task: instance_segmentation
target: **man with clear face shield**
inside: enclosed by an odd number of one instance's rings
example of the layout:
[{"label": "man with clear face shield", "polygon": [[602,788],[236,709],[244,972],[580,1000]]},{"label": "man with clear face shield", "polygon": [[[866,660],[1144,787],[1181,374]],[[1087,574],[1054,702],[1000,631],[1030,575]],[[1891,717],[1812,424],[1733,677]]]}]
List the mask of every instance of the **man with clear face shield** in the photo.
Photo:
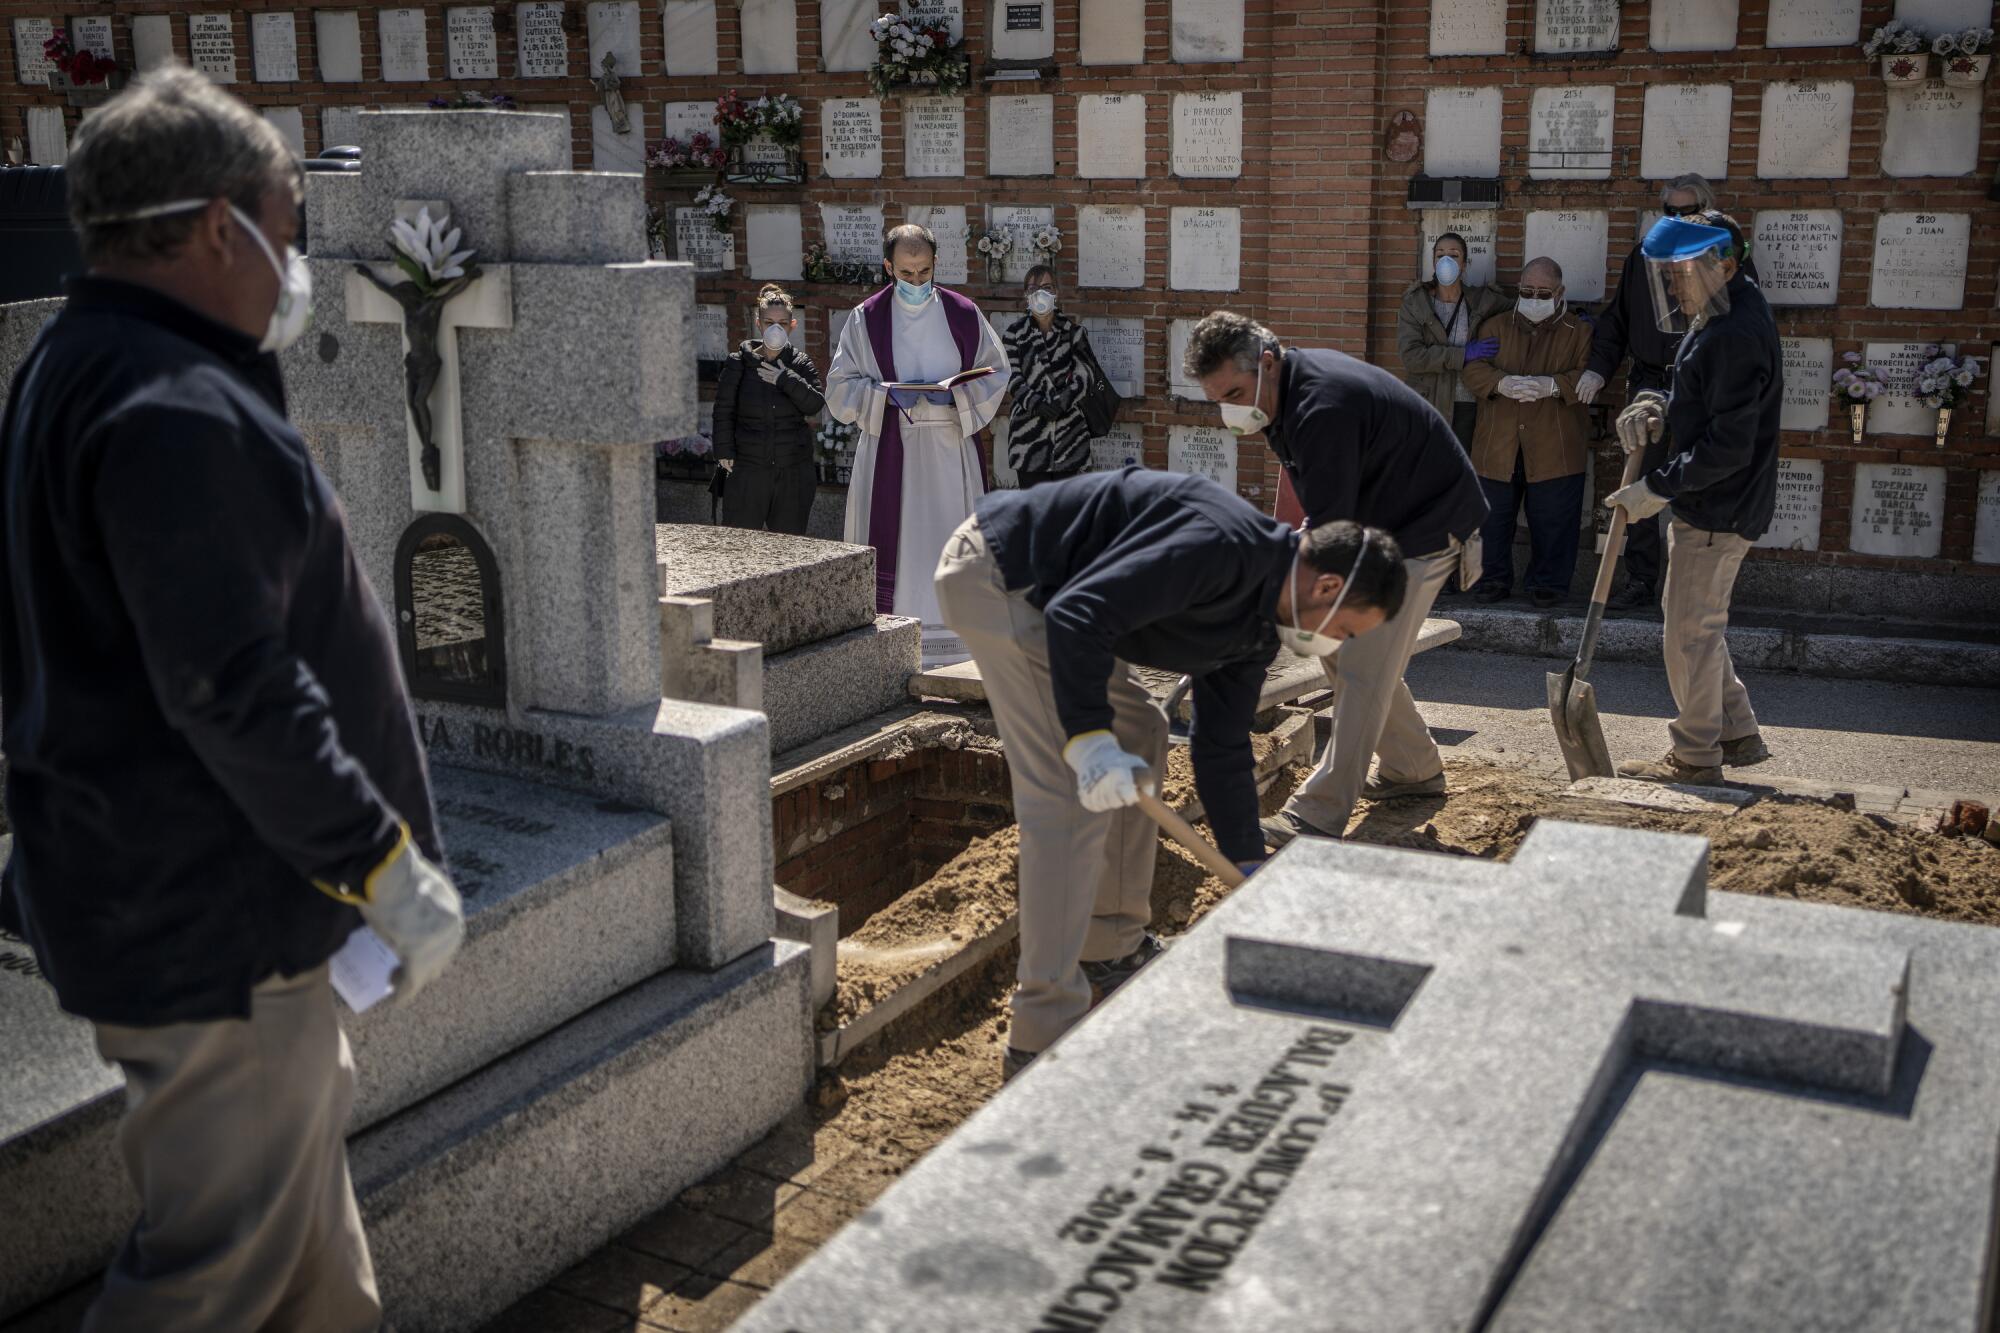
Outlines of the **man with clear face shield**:
[{"label": "man with clear face shield", "polygon": [[1626,453],[1642,452],[1665,434],[1672,440],[1667,461],[1607,498],[1637,522],[1671,508],[1664,600],[1664,658],[1678,714],[1669,727],[1672,746],[1662,760],[1622,762],[1619,775],[1653,781],[1720,782],[1723,766],[1749,766],[1769,757],[1745,688],[1733,668],[1725,637],[1734,582],[1746,553],[1770,525],[1775,506],[1779,427],[1783,396],[1781,345],[1769,307],[1753,279],[1741,269],[1746,247],[1740,227],[1726,215],[1711,211],[1690,219],[1664,218],[1644,238],[1647,280],[1658,328],[1681,335],[1668,393],[1642,391],[1618,418],[1617,434]]}]

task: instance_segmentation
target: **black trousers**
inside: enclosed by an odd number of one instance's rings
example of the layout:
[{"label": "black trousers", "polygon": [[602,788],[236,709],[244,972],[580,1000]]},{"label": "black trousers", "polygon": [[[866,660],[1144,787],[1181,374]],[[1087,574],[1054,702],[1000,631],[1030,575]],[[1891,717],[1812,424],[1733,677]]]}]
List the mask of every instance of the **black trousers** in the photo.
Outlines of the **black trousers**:
[{"label": "black trousers", "polygon": [[722,503],[722,521],[725,526],[800,535],[806,535],[817,487],[817,467],[812,460],[774,465],[740,457],[727,477]]}]

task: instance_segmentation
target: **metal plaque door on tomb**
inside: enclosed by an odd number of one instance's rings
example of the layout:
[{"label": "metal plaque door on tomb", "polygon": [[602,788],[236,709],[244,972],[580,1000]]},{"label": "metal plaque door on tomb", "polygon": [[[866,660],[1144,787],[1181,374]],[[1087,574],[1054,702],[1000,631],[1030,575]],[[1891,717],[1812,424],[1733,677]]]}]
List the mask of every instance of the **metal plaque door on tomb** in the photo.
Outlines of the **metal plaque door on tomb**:
[{"label": "metal plaque door on tomb", "polygon": [[409,689],[415,698],[505,707],[506,699],[504,618],[497,563],[488,544],[469,522],[455,514],[424,514],[409,526],[398,544],[394,565],[397,629],[402,663]]}]

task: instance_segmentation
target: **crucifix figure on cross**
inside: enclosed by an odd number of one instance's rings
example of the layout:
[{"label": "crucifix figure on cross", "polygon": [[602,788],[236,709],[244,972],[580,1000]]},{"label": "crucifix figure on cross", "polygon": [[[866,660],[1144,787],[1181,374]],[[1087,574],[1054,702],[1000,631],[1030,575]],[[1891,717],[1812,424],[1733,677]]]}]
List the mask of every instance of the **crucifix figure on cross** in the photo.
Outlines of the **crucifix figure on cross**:
[{"label": "crucifix figure on cross", "polygon": [[425,482],[434,493],[442,488],[441,452],[435,440],[430,400],[446,363],[438,345],[445,305],[482,275],[476,263],[467,267],[463,275],[428,291],[409,278],[391,285],[364,263],[353,266],[368,281],[403,307],[407,351],[404,358],[407,406],[421,445],[421,468]]}]

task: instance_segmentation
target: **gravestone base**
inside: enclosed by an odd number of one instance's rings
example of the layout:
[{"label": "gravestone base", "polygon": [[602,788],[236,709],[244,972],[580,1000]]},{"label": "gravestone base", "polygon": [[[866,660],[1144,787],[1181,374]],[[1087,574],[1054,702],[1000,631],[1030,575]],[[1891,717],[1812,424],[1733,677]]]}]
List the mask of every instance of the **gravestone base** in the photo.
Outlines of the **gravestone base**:
[{"label": "gravestone base", "polygon": [[909,683],[920,667],[921,622],[912,617],[876,616],[870,625],[765,660],[764,708],[769,718],[772,754],[779,754],[906,703]]}]

